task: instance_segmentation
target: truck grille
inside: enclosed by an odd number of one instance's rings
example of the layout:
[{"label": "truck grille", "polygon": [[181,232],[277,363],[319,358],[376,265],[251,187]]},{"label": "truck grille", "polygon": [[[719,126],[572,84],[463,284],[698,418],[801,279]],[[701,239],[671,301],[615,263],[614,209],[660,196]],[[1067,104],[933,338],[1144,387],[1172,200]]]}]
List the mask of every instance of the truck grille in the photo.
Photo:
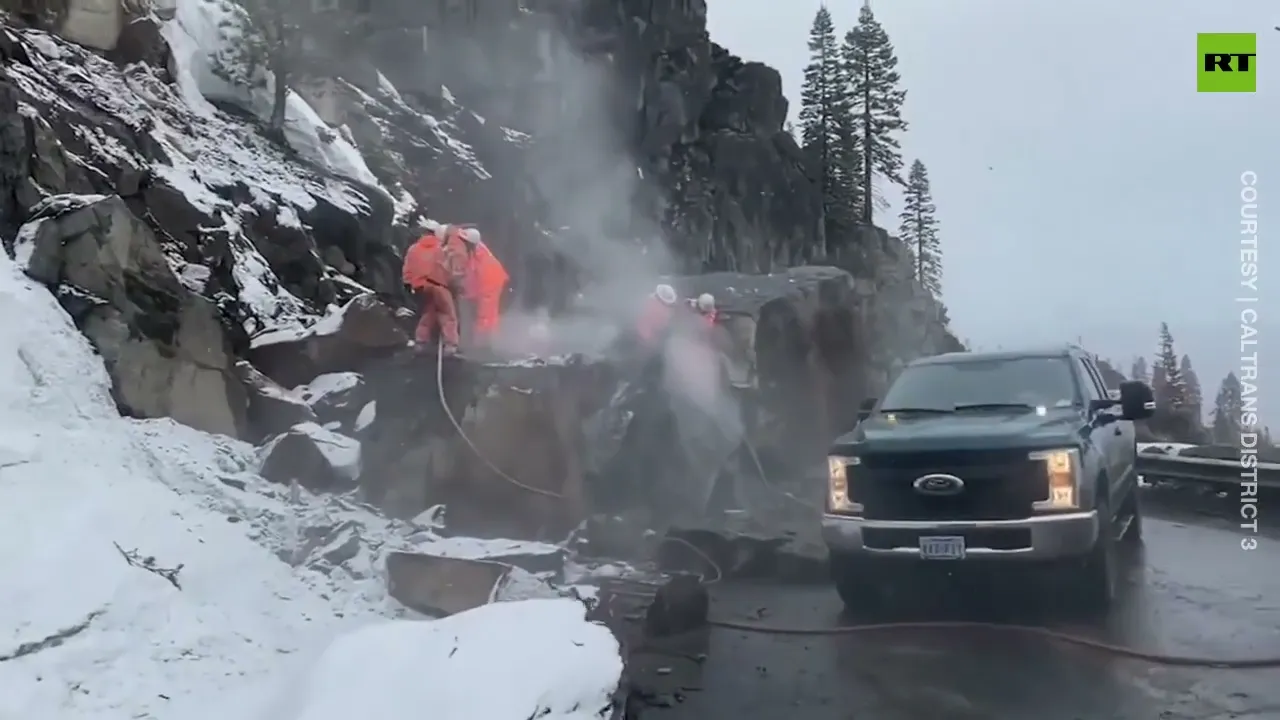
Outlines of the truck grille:
[{"label": "truck grille", "polygon": [[[1031,516],[1033,503],[1047,498],[1048,488],[1043,463],[1027,459],[1027,450],[1005,451],[954,451],[899,454],[869,454],[861,456],[861,465],[852,468],[850,480],[851,499],[863,505],[863,516],[869,519],[894,520],[1008,520]],[[930,473],[944,473],[958,476],[965,483],[963,491],[957,495],[944,497],[920,495],[913,487],[914,480]]]}]

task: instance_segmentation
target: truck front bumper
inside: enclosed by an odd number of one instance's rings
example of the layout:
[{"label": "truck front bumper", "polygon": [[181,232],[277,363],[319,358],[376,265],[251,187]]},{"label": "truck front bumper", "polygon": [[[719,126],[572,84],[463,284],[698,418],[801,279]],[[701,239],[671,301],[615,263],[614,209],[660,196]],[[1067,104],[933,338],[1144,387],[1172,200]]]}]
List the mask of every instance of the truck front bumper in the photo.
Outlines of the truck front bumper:
[{"label": "truck front bumper", "polygon": [[1051,560],[1084,555],[1094,546],[1099,534],[1100,522],[1096,511],[1037,516],[1014,520],[965,521],[903,521],[869,520],[858,517],[825,514],[822,523],[823,538],[832,554],[846,556],[920,558],[920,537],[939,536],[959,536],[965,539],[965,558],[988,560],[1027,561]]}]

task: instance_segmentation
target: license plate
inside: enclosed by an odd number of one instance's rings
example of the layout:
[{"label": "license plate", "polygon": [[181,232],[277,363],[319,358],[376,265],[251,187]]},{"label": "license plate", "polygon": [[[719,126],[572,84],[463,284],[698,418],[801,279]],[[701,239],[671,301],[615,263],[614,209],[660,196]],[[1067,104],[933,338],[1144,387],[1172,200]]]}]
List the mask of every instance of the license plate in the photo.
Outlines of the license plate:
[{"label": "license plate", "polygon": [[965,545],[964,538],[959,536],[926,536],[919,539],[921,559],[932,560],[956,560],[963,559],[965,555]]}]

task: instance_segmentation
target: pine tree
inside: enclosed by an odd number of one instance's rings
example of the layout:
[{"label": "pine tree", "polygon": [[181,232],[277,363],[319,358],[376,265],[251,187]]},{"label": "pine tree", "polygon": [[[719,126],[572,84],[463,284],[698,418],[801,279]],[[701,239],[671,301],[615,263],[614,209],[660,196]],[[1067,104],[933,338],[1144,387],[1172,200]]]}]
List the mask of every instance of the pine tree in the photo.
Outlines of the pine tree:
[{"label": "pine tree", "polygon": [[[300,23],[308,21],[314,12],[310,0],[237,0],[242,13],[228,13],[220,23],[219,30],[223,41],[220,49],[213,55],[213,72],[231,84],[253,91],[271,88],[271,103],[266,135],[282,143],[284,139],[284,128],[290,75],[303,64],[303,41]],[[315,19],[333,22],[333,18]]]},{"label": "pine tree", "polygon": [[1167,323],[1161,323],[1158,350],[1152,369],[1152,386],[1157,405],[1157,412],[1163,410],[1181,412],[1186,406],[1185,388],[1181,375],[1178,357],[1174,348],[1174,342]]},{"label": "pine tree", "polygon": [[1217,393],[1211,419],[1212,436],[1215,443],[1223,445],[1239,445],[1241,430],[1242,402],[1240,381],[1234,373],[1229,373],[1222,382]]},{"label": "pine tree", "polygon": [[1181,359],[1179,367],[1179,372],[1188,413],[1199,422],[1203,422],[1203,399],[1201,386],[1188,355],[1184,354]]},{"label": "pine tree", "polygon": [[1131,369],[1130,376],[1132,380],[1139,381],[1150,384],[1152,382],[1151,375],[1144,357],[1140,356],[1134,360]]},{"label": "pine tree", "polygon": [[904,208],[900,215],[899,235],[909,250],[913,266],[913,277],[936,298],[941,298],[942,254],[938,233],[938,224],[926,167],[918,158],[910,168],[904,199]]},{"label": "pine tree", "polygon": [[896,134],[906,130],[907,124],[900,113],[907,92],[900,88],[901,78],[896,68],[898,63],[892,43],[867,3],[863,4],[856,26],[846,34],[842,48],[845,69],[849,82],[849,99],[852,118],[857,128],[857,149],[862,165],[857,188],[862,205],[861,220],[870,225],[874,216],[875,180],[878,176],[897,184],[905,184],[901,175],[903,162]]},{"label": "pine tree", "polygon": [[810,32],[808,46],[810,61],[804,69],[799,116],[801,146],[812,161],[819,174],[818,180],[823,200],[824,230],[828,243],[837,242],[840,238],[849,236],[854,225],[856,201],[854,194],[854,178],[849,171],[851,146],[848,141],[849,113],[849,83],[837,42],[835,27],[829,10],[823,4],[816,13]]}]

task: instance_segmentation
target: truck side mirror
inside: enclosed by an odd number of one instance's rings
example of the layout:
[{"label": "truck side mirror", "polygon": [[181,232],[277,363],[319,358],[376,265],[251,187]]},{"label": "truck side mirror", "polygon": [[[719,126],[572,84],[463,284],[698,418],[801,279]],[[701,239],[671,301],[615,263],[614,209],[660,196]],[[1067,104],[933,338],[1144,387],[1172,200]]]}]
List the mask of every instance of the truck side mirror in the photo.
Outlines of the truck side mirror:
[{"label": "truck side mirror", "polygon": [[857,415],[857,421],[861,422],[867,419],[872,413],[878,401],[876,398],[867,398],[860,403]]},{"label": "truck side mirror", "polygon": [[1153,391],[1146,383],[1139,381],[1126,381],[1120,384],[1120,404],[1123,418],[1127,420],[1140,420],[1150,418],[1154,414],[1155,406]]}]

